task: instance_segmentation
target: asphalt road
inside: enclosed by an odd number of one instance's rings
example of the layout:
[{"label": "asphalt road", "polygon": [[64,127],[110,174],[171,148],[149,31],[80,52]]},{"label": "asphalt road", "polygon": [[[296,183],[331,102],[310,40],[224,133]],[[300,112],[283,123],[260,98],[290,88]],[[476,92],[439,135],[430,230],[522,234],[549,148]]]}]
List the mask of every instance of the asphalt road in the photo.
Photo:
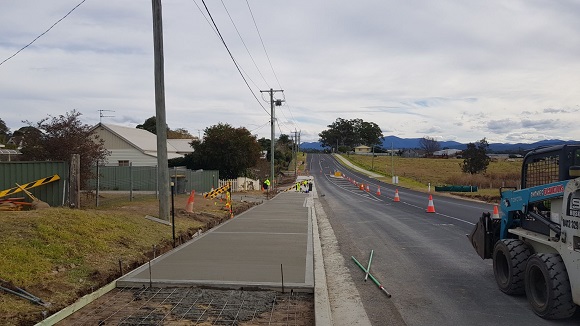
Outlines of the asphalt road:
[{"label": "asphalt road", "polygon": [[[475,252],[466,237],[484,210],[493,211],[492,205],[432,194],[436,213],[427,213],[428,194],[399,188],[400,202],[393,202],[395,188],[345,168],[330,155],[318,154],[309,154],[307,160],[310,172],[315,178],[318,194],[338,240],[340,251],[345,260],[359,292],[365,308],[373,325],[580,325],[580,310],[570,319],[562,321],[547,321],[536,316],[529,307],[525,296],[509,296],[500,292],[495,283],[491,260],[482,260]],[[393,296],[389,299],[370,280],[364,283],[364,273],[352,262],[351,255],[366,267],[371,250],[374,250],[371,272]],[[331,175],[337,170],[344,172],[347,177],[370,185],[370,192],[362,191],[346,178],[336,178]],[[376,195],[378,185],[381,190],[381,196]],[[399,314],[393,316],[393,305]]]}]

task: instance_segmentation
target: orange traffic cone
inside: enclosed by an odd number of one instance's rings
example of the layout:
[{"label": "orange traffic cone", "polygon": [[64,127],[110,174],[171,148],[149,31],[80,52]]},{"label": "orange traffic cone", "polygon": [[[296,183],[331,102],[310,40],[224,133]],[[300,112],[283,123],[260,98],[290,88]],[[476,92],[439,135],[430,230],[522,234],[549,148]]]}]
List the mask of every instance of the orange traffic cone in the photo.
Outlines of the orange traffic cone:
[{"label": "orange traffic cone", "polygon": [[188,199],[186,206],[186,212],[191,213],[193,213],[193,206],[194,202],[195,190],[192,190],[192,191]]},{"label": "orange traffic cone", "polygon": [[496,206],[495,204],[492,217],[494,219],[500,219],[498,208],[497,204]]},{"label": "orange traffic cone", "polygon": [[379,185],[377,191],[376,195],[379,196],[381,195],[380,187]]},{"label": "orange traffic cone", "polygon": [[395,190],[395,195],[393,201],[396,202],[400,202],[400,198],[399,196],[398,189]]},{"label": "orange traffic cone", "polygon": [[370,189],[368,183],[366,187],[366,192],[370,192]]},{"label": "orange traffic cone", "polygon": [[429,199],[428,206],[426,212],[429,213],[435,213],[435,207],[434,207],[432,195],[429,195]]}]

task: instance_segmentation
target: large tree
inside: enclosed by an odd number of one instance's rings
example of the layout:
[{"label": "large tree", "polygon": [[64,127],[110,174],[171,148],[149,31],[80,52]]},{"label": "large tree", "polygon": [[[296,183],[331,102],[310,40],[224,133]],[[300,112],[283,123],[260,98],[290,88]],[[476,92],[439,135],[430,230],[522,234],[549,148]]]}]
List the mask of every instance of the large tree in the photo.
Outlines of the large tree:
[{"label": "large tree", "polygon": [[261,148],[256,138],[245,127],[235,128],[227,124],[220,124],[204,129],[204,139],[202,143],[200,140],[193,140],[192,145],[194,152],[187,155],[184,161],[188,168],[197,169],[215,169],[219,170],[221,178],[234,178],[245,175],[248,169],[256,164],[260,156]]},{"label": "large tree", "polygon": [[366,122],[361,119],[356,119],[346,120],[338,117],[332,124],[328,125],[329,129],[322,131],[319,135],[319,140],[324,147],[330,147],[335,148],[345,146],[351,148],[362,144],[370,146],[379,145],[383,136],[380,128],[375,122]]},{"label": "large tree", "polygon": [[86,124],[82,124],[79,118],[82,114],[74,110],[57,117],[51,117],[45,118],[35,124],[25,121],[30,126],[19,129],[24,139],[21,160],[42,161],[65,161],[70,163],[72,154],[80,154],[81,182],[81,186],[85,186],[87,181],[93,177],[92,172],[92,167],[99,161],[104,160],[109,153],[104,146],[104,141],[92,131],[92,127]]},{"label": "large tree", "polygon": [[433,138],[429,137],[424,137],[418,141],[421,149],[425,151],[426,156],[432,156],[434,152],[440,150],[440,145],[438,141]]},{"label": "large tree", "polygon": [[4,121],[0,118],[0,144],[5,144],[8,140],[9,135],[10,131],[8,127],[6,125]]},{"label": "large tree", "polygon": [[144,121],[144,123],[142,124],[137,125],[136,128],[146,130],[154,134],[156,134],[156,118],[157,117],[153,116]]},{"label": "large tree", "polygon": [[[172,131],[167,125],[167,139],[192,139],[193,137],[189,132],[189,131],[183,128],[179,128]],[[144,123],[136,126],[137,129],[141,129],[146,130],[154,134],[157,132],[156,125],[156,116],[152,116],[144,121]]]},{"label": "large tree", "polygon": [[489,145],[485,137],[478,142],[467,144],[467,149],[462,152],[463,162],[461,165],[462,171],[466,173],[475,174],[482,172],[485,172],[490,162],[490,158],[487,156],[487,152]]}]

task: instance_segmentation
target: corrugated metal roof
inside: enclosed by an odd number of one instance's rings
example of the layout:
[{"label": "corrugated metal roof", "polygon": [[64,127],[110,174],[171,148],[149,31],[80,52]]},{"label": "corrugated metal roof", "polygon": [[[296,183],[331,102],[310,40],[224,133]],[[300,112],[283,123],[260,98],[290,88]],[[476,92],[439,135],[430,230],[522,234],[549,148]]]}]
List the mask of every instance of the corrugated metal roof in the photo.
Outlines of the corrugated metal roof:
[{"label": "corrugated metal roof", "polygon": [[173,146],[179,153],[191,153],[194,151],[190,144],[193,140],[194,139],[168,139],[167,142]]},{"label": "corrugated metal roof", "polygon": [[[128,127],[116,125],[106,124],[102,124],[100,125],[108,129],[112,132],[116,134],[138,149],[144,152],[152,152],[157,153],[157,136],[149,131],[142,129]],[[168,153],[177,153],[178,151],[175,147],[171,145],[168,140],[167,149]]]}]

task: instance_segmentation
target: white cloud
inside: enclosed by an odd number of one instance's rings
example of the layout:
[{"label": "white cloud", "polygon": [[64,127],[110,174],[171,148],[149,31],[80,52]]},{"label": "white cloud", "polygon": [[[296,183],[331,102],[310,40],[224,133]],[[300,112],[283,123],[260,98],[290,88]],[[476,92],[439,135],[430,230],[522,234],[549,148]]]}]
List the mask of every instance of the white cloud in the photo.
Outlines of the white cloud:
[{"label": "white cloud", "polygon": [[[580,130],[570,123],[563,132],[562,122],[574,121],[579,109],[580,95],[576,88],[580,81],[580,43],[577,38],[580,22],[574,13],[580,11],[580,4],[571,1],[549,2],[510,1],[458,2],[417,1],[411,2],[367,0],[323,2],[254,0],[250,3],[271,61],[285,93],[286,104],[276,113],[283,133],[302,129],[302,141],[312,141],[338,117],[348,119],[359,118],[377,123],[383,130],[400,137],[423,137],[427,133],[438,139],[471,142],[487,137],[495,141],[526,142],[549,138],[580,139]],[[48,114],[57,115],[76,108],[86,123],[97,123],[99,109],[115,110],[106,121],[134,126],[155,114],[154,96],[151,3],[121,0],[113,2],[87,1],[33,45],[0,67],[0,116],[12,130],[22,127],[21,120],[38,121]],[[212,14],[234,56],[249,77],[248,81],[266,111],[253,98],[219,40],[192,0],[165,0],[163,4],[167,122],[171,128],[186,128],[193,134],[219,122],[255,129],[259,136],[269,137],[269,104],[261,99],[259,90],[280,88],[272,73],[245,2],[225,2],[266,82],[260,77],[220,2],[208,2]],[[77,4],[79,0],[57,0],[49,1],[20,0],[8,2],[0,13],[0,60],[6,58],[49,27]]]}]

